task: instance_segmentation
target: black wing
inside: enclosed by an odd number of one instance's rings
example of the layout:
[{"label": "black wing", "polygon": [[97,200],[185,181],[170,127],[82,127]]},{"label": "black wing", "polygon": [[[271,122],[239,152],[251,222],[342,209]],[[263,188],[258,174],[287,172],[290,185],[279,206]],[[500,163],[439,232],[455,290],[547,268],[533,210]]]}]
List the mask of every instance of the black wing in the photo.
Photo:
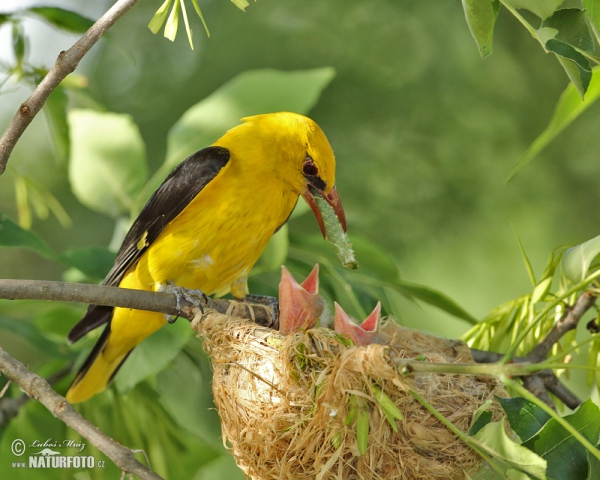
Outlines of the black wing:
[{"label": "black wing", "polygon": [[[148,201],[128,232],[115,259],[115,263],[103,282],[103,285],[118,286],[126,272],[138,261],[140,257],[155,240],[163,230],[219,172],[228,163],[230,156],[229,151],[225,148],[212,146],[201,150],[191,155],[174,169]],[[90,331],[108,322],[112,316],[112,307],[90,305],[87,310],[85,316],[73,327],[68,336],[69,342],[74,342],[81,338]]]}]

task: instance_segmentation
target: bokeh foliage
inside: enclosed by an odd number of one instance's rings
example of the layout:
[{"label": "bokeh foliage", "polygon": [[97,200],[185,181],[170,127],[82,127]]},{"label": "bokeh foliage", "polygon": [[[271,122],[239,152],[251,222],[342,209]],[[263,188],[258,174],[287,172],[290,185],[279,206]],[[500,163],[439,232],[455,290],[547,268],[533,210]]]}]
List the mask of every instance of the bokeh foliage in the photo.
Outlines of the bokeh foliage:
[{"label": "bokeh foliage", "polygon": [[[489,311],[488,322],[509,330],[519,324],[498,320],[518,302],[526,319],[549,292],[557,264],[552,260],[531,292],[511,222],[523,237],[530,272],[543,269],[547,254],[561,244],[572,245],[598,235],[594,205],[598,203],[597,117],[598,76],[590,46],[597,35],[597,2],[585,0],[589,22],[579,4],[554,14],[561,2],[463,1],[475,45],[458,4],[387,1],[286,3],[262,0],[243,14],[224,1],[198,2],[212,34],[209,40],[199,28],[193,53],[182,34],[172,44],[150,34],[147,25],[160,3],[143,1],[111,31],[111,36],[82,67],[85,77],[72,76],[52,95],[45,113],[51,135],[39,119],[16,149],[7,174],[0,179],[4,233],[10,228],[30,249],[0,249],[1,276],[98,281],[131,220],[171,167],[194,150],[209,144],[242,116],[281,108],[310,113],[326,131],[338,157],[338,183],[361,268],[357,273],[342,270],[310,217],[298,212],[270,245],[251,277],[251,291],[274,294],[279,276],[276,268],[284,260],[300,278],[318,261],[325,267],[322,290],[328,301],[335,298],[357,318],[370,310],[376,297],[405,324],[456,337]],[[232,478],[232,462],[219,445],[218,419],[210,407],[208,364],[195,339],[188,340],[180,323],[177,333],[162,331],[138,348],[109,392],[81,406],[82,412],[123,443],[144,448],[158,463],[152,467],[171,478]],[[63,337],[82,312],[80,307],[1,302],[0,342],[45,375],[88,351],[91,342],[67,350]],[[71,32],[82,32],[95,12],[67,18],[48,8],[0,18],[12,32],[18,75],[35,84],[45,72],[29,53],[36,43],[25,19],[32,14]],[[0,439],[1,453],[15,436],[70,438],[71,434],[36,406],[28,405]],[[116,161],[110,166],[91,156],[97,124],[85,131],[86,123],[112,119],[132,142],[121,152],[110,151],[110,159],[136,157],[136,164]],[[99,167],[124,169],[117,176],[124,188],[114,193],[111,178],[99,189],[86,188],[91,178],[101,186]],[[484,328],[490,347],[505,348],[512,337]],[[536,155],[545,162],[533,163],[505,187],[505,181]],[[597,355],[597,342],[576,351],[581,357]],[[584,375],[574,385],[584,397],[590,394]],[[92,478],[115,477],[115,470],[95,470]],[[156,428],[156,439],[142,435],[150,421]],[[288,71],[285,83],[278,84],[279,73],[264,67]],[[20,229],[11,218],[39,234]],[[85,8],[74,1],[69,9]],[[60,113],[73,106],[68,118]],[[11,328],[16,318],[23,327]]]}]

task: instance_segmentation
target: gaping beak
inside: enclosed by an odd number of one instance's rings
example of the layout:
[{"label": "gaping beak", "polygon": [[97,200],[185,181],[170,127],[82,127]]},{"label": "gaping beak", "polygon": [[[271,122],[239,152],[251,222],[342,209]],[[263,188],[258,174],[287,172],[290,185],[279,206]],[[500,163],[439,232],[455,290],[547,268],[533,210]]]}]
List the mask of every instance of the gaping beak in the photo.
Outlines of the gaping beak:
[{"label": "gaping beak", "polygon": [[331,192],[327,195],[321,190],[309,184],[308,183],[306,188],[302,195],[305,200],[312,210],[317,220],[324,238],[326,238],[326,232],[321,213],[314,197],[315,193],[323,197],[333,209],[340,223],[344,232],[346,232],[346,222],[345,215],[341,201],[335,186],[332,188]]}]

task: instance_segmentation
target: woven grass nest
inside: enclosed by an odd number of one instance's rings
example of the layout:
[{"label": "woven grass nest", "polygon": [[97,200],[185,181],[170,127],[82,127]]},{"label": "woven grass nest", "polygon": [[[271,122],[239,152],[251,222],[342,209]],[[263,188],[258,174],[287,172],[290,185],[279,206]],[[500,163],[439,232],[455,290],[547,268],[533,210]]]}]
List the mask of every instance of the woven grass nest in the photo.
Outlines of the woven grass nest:
[{"label": "woven grass nest", "polygon": [[[192,322],[192,326],[204,339],[204,348],[211,357],[214,371],[213,384],[214,400],[221,418],[223,439],[241,469],[254,480],[281,479],[458,479],[483,467],[481,458],[408,393],[409,388],[417,392],[463,432],[468,431],[475,410],[494,395],[507,396],[501,385],[492,377],[440,374],[399,374],[393,359],[424,356],[431,362],[473,362],[470,351],[464,343],[404,328],[389,319],[380,330],[380,337],[386,344],[373,344],[361,347],[348,345],[344,338],[329,329],[318,328],[285,336],[242,319],[208,311]],[[369,432],[366,453],[361,455],[358,448],[356,423],[346,422],[354,395],[369,412]],[[404,415],[395,433],[373,396],[372,384],[377,385],[394,403]],[[491,406],[495,420],[500,417],[501,408],[495,400]]]}]

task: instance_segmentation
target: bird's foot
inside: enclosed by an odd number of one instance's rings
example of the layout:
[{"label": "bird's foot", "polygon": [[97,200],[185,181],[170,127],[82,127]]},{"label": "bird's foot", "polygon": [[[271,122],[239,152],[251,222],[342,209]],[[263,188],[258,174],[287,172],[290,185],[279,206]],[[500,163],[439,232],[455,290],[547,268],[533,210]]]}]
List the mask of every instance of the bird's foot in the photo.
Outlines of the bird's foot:
[{"label": "bird's foot", "polygon": [[262,305],[267,307],[271,310],[272,316],[272,328],[278,330],[279,326],[279,300],[275,297],[262,295],[248,294],[241,300],[247,303],[252,303]]},{"label": "bird's foot", "polygon": [[160,287],[159,290],[168,293],[175,294],[177,303],[177,314],[176,316],[164,314],[169,325],[175,323],[181,314],[182,304],[185,301],[191,303],[193,307],[200,310],[204,314],[203,304],[207,305],[207,296],[200,290],[196,290],[188,289],[171,284],[167,284]]}]

